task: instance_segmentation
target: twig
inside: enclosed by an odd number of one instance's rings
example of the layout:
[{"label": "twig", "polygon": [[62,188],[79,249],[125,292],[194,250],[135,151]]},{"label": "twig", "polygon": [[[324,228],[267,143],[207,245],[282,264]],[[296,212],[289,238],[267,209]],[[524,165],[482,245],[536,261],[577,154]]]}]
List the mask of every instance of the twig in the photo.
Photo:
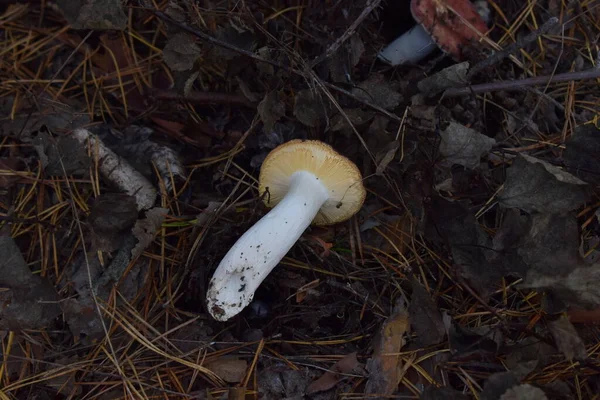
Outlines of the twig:
[{"label": "twig", "polygon": [[453,88],[447,89],[444,93],[443,97],[454,97],[480,93],[504,90],[522,90],[524,86],[530,86],[547,84],[551,83],[600,78],[600,69],[589,69],[584,71],[570,72],[548,76],[535,77],[518,80],[514,80],[481,84],[460,88]]},{"label": "twig", "polygon": [[505,58],[529,45],[531,43],[535,41],[541,36],[548,33],[550,31],[557,25],[559,21],[555,16],[546,21],[539,29],[531,32],[514,43],[499,51],[472,67],[467,76],[468,81],[475,75],[484,69],[496,64]]},{"label": "twig", "polygon": [[[222,41],[177,21],[160,11],[150,8],[144,8],[166,22],[171,23],[184,30],[210,43],[236,52],[257,61],[269,64],[284,70],[306,78],[306,73],[302,71],[282,64],[271,60],[265,59],[253,53]],[[401,122],[401,118],[389,112],[377,105],[369,101],[361,99],[350,92],[344,89],[319,79],[319,83],[340,93],[344,94],[369,107],[384,114],[395,121]],[[310,77],[317,79],[315,75]]]},{"label": "twig", "polygon": [[181,95],[175,90],[159,90],[154,93],[154,97],[159,100],[163,100],[178,101],[178,100],[185,101],[196,104],[232,104],[239,105],[251,108],[256,108],[257,104],[240,95],[230,93],[208,92],[191,92],[186,95]]},{"label": "twig", "polygon": [[343,43],[351,37],[355,32],[358,27],[363,21],[374,9],[378,7],[382,0],[370,0],[361,13],[345,32],[334,43],[330,45],[322,55],[318,57],[310,63],[310,68],[314,67],[333,55]]}]

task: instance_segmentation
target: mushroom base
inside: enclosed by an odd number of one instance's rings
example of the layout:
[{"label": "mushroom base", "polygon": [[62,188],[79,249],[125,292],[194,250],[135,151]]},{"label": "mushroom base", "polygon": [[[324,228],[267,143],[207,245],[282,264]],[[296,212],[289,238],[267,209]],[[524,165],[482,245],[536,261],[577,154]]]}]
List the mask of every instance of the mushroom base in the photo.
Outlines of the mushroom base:
[{"label": "mushroom base", "polygon": [[315,175],[306,171],[298,171],[291,176],[289,193],[276,206],[239,238],[220,263],[209,284],[207,296],[207,306],[210,313],[216,320],[225,321],[236,315],[252,301],[255,291],[268,275],[279,263],[311,223],[329,196],[326,188]]}]

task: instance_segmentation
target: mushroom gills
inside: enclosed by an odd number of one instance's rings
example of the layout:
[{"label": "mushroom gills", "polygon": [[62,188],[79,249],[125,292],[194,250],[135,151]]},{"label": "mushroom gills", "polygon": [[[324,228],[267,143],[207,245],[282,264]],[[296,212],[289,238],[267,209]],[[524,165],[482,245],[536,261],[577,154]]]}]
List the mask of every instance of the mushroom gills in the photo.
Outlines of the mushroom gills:
[{"label": "mushroom gills", "polygon": [[255,291],[269,274],[279,263],[311,223],[329,196],[327,189],[314,174],[306,171],[297,171],[290,177],[289,190],[282,200],[262,218],[239,238],[220,263],[209,284],[207,299],[208,310],[216,320],[225,321],[236,315],[252,301]]}]

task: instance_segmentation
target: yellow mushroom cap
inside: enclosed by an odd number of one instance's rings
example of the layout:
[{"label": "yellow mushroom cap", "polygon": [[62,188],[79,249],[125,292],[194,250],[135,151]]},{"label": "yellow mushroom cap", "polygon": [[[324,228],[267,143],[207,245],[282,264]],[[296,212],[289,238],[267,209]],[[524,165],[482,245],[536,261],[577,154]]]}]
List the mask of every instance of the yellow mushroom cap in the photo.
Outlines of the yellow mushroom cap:
[{"label": "yellow mushroom cap", "polygon": [[314,174],[327,189],[329,197],[317,214],[313,221],[314,225],[328,225],[344,221],[359,211],[363,204],[366,196],[366,192],[362,182],[362,176],[356,165],[352,161],[338,153],[330,146],[322,142],[314,140],[292,140],[281,145],[271,151],[264,160],[261,168],[259,180],[259,191],[267,207],[274,207],[282,200],[289,190],[292,175],[298,171],[306,171]]}]

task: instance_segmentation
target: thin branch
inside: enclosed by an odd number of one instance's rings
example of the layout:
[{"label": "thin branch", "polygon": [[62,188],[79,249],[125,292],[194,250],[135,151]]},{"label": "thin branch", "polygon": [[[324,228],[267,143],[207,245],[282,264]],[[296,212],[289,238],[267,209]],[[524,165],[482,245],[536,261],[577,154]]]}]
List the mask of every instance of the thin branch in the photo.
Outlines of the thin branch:
[{"label": "thin branch", "polygon": [[487,83],[469,86],[461,88],[453,88],[447,89],[444,93],[443,97],[455,97],[488,92],[504,90],[522,90],[524,86],[531,86],[562,82],[600,78],[600,69],[587,69],[589,70],[574,72],[569,72],[552,76],[547,76],[535,77],[518,80],[513,80],[498,82]]},{"label": "thin branch", "polygon": [[357,18],[344,33],[344,34],[337,39],[334,43],[329,46],[323,54],[311,62],[310,67],[311,69],[333,55],[343,43],[351,37],[355,32],[358,27],[363,21],[374,9],[378,7],[382,0],[371,0],[365,7],[361,13]]}]

